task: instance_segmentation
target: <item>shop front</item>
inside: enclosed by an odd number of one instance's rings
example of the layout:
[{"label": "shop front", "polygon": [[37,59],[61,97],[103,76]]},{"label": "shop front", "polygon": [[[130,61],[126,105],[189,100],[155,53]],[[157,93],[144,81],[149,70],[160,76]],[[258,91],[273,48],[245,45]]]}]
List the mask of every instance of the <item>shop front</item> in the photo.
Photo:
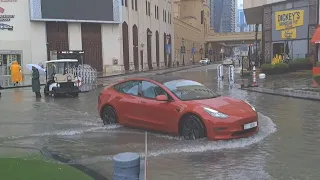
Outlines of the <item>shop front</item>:
[{"label": "shop front", "polygon": [[317,15],[318,17],[318,1],[310,0],[298,0],[294,1],[287,1],[265,5],[263,13],[263,35],[262,39],[263,43],[264,59],[264,63],[271,63],[275,57],[279,57],[284,60],[297,60],[295,59],[310,57],[315,55],[314,46],[310,41],[318,24]]},{"label": "shop front", "polygon": [[[294,8],[287,10],[282,9],[281,5],[274,5],[272,9],[277,10],[272,13],[273,20],[272,31],[272,58],[281,56],[283,59],[294,60],[298,58],[305,58],[308,54],[308,48],[309,40],[308,27],[309,15],[308,3],[306,0],[306,3],[293,6]],[[293,3],[290,4],[294,5]]]}]

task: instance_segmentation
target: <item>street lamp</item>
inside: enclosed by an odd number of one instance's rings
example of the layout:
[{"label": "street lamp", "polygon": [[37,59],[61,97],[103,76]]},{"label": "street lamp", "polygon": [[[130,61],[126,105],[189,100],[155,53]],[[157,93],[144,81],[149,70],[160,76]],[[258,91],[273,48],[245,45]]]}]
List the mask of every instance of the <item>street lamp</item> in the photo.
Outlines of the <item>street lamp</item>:
[{"label": "street lamp", "polygon": [[183,58],[182,66],[183,65],[184,67],[185,63],[185,58],[184,60],[185,51],[184,38],[182,38],[182,42],[181,51]]}]

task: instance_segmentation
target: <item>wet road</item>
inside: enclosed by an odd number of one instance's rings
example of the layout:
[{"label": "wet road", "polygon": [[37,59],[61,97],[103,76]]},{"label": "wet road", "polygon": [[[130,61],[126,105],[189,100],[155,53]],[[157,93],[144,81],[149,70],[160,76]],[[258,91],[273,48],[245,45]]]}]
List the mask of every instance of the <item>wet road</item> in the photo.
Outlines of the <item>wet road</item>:
[{"label": "wet road", "polygon": [[[319,102],[315,102],[303,100],[248,92],[229,88],[226,79],[221,89],[217,84],[215,66],[211,65],[173,73],[175,75],[199,81],[222,94],[246,100],[256,107],[259,112],[260,129],[259,133],[249,138],[226,141],[218,141],[214,142],[206,140],[186,141],[180,138],[156,133],[149,133],[149,154],[148,171],[150,179],[160,180],[169,179],[175,180],[214,179],[232,180],[283,179],[320,179],[319,167],[320,157],[320,119]],[[111,179],[112,173],[112,155],[122,152],[131,151],[144,153],[144,131],[131,129],[115,125],[103,126],[96,112],[97,95],[101,89],[83,94],[77,99],[44,99],[36,101],[29,89],[2,90],[2,96],[0,100],[0,156],[24,156],[39,152],[41,148],[45,147],[51,151],[58,152],[71,159],[70,163],[78,163],[83,164],[97,171]]]}]

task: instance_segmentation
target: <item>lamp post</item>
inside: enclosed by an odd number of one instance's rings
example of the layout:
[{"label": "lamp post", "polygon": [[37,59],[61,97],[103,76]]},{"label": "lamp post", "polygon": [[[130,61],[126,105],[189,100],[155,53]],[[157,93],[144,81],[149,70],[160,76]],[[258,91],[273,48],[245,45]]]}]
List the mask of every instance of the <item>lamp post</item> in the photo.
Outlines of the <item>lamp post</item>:
[{"label": "lamp post", "polygon": [[181,51],[183,59],[182,65],[184,66],[185,64],[185,58],[184,60],[185,51],[184,38],[182,38],[182,42]]},{"label": "lamp post", "polygon": [[193,64],[195,64],[194,57],[195,51],[194,42],[193,44],[192,52],[193,54]]},{"label": "lamp post", "polygon": [[201,60],[203,58],[202,53],[203,55],[203,50],[202,43],[200,48]]},{"label": "lamp post", "polygon": [[167,45],[166,52],[168,58],[168,62],[167,66],[170,67],[171,67],[170,49],[169,49],[171,45],[169,44],[170,42],[170,37],[171,39],[170,35],[166,34],[168,35],[166,35],[167,43],[166,47]]},{"label": "lamp post", "polygon": [[255,51],[256,57],[255,64],[259,63],[258,62],[258,29],[259,31],[258,27],[259,29],[259,24],[256,24],[255,27],[255,42],[256,42],[255,46],[256,50]]}]

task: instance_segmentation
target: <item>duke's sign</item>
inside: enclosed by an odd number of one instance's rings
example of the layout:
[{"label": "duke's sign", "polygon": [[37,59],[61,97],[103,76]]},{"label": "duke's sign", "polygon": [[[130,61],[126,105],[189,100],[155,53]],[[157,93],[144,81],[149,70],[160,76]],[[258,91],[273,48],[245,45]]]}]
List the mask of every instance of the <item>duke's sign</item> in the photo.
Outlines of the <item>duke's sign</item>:
[{"label": "duke's sign", "polygon": [[293,10],[289,11],[281,11],[275,12],[275,17],[276,29],[277,31],[280,30],[288,29],[296,27],[303,26],[304,22],[304,10]]}]

